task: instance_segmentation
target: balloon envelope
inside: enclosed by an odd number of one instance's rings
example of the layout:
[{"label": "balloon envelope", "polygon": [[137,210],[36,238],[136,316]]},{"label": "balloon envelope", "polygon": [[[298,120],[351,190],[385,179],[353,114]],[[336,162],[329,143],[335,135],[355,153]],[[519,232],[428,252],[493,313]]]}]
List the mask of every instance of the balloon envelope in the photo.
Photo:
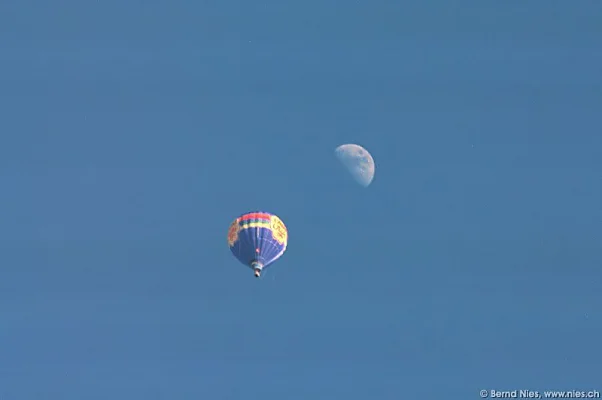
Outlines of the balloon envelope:
[{"label": "balloon envelope", "polygon": [[373,180],[375,172],[375,163],[370,153],[364,148],[356,144],[345,144],[336,148],[335,153],[338,159],[345,167],[355,180],[362,186],[367,187]]},{"label": "balloon envelope", "polygon": [[229,228],[227,240],[232,253],[240,262],[255,270],[257,278],[262,269],[270,265],[283,255],[287,247],[288,235],[287,229],[281,219],[275,215],[266,212],[256,211],[244,214],[234,220],[231,224]]}]

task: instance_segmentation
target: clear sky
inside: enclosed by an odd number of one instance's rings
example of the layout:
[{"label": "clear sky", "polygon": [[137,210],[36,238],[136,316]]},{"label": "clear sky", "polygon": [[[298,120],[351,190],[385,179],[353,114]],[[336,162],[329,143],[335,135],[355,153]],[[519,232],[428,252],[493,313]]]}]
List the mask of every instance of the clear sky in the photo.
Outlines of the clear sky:
[{"label": "clear sky", "polygon": [[[602,50],[602,3],[598,1],[484,1],[474,2],[314,1],[26,1],[0,1],[0,396],[1,400],[305,399],[477,399],[479,389],[602,389]],[[231,255],[225,240],[228,226],[238,214],[257,209],[278,214],[289,227],[289,250],[259,281]],[[364,145],[376,159],[376,176],[371,186],[363,189],[338,165],[333,149],[344,142]]]}]

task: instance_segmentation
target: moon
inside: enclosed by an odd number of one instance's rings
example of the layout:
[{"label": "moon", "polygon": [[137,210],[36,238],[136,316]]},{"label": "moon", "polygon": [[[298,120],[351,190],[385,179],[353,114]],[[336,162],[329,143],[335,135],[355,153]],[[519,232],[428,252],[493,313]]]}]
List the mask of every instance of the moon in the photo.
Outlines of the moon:
[{"label": "moon", "polygon": [[371,155],[366,149],[359,145],[355,144],[344,144],[336,148],[335,154],[338,159],[351,175],[357,183],[365,187],[369,186],[374,177],[375,171],[375,165],[373,157]]}]

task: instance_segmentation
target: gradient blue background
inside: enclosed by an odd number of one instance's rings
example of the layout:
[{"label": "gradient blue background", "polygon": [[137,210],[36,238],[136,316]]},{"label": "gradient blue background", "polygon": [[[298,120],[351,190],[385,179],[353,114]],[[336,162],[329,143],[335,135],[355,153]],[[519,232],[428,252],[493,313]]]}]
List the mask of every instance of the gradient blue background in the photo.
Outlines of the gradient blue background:
[{"label": "gradient blue background", "polygon": [[[300,2],[194,1],[4,1],[0,3],[0,398],[8,400],[181,399],[477,399],[479,389],[602,389],[602,181],[602,4],[598,1],[467,2],[319,1]],[[256,208],[279,214],[290,230],[288,251],[260,281],[231,255],[226,242],[227,227],[237,215]],[[355,184],[333,157],[334,147],[349,142],[366,146],[377,160],[377,177],[367,190]]]}]

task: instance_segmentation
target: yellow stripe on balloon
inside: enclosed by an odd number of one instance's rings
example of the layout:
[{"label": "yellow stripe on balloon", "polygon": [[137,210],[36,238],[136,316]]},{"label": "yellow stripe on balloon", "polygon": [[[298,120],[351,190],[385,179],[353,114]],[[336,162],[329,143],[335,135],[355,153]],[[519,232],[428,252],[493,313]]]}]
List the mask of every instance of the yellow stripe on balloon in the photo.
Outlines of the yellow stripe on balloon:
[{"label": "yellow stripe on balloon", "polygon": [[241,230],[245,229],[254,228],[263,228],[270,229],[270,223],[268,222],[252,222],[254,223],[244,224],[240,226]]}]

